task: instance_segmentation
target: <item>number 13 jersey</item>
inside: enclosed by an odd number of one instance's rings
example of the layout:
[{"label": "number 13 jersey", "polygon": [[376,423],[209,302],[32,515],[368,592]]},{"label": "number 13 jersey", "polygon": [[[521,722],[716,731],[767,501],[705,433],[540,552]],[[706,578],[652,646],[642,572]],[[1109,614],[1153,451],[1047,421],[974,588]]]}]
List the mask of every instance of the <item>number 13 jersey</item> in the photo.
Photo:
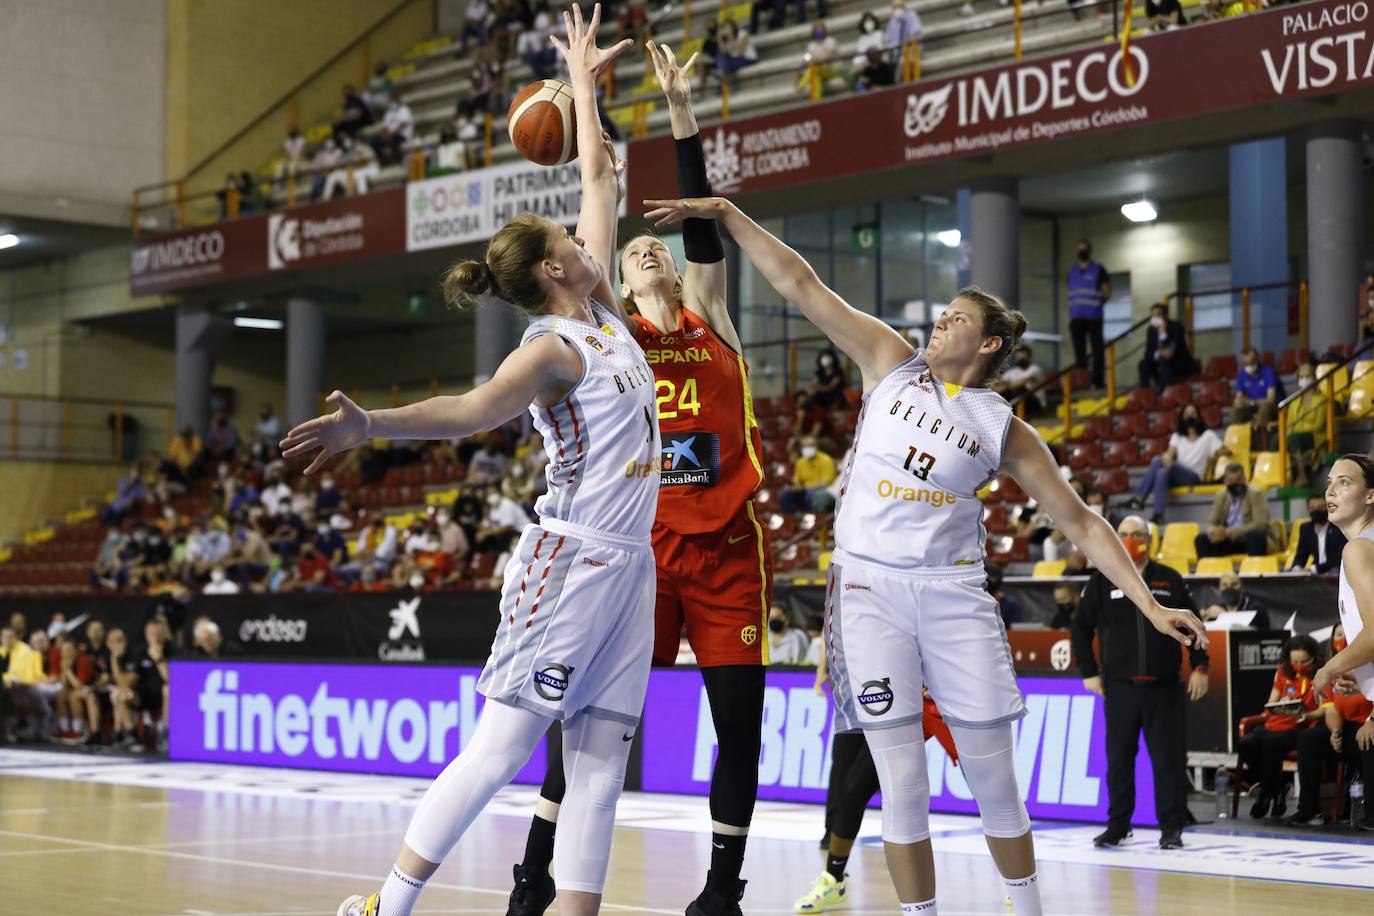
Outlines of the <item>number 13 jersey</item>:
[{"label": "number 13 jersey", "polygon": [[986,542],[982,505],[975,493],[996,475],[1013,411],[1003,397],[987,388],[965,388],[933,378],[921,350],[884,377],[864,399],[851,456],[843,480],[836,515],[836,547],[869,562],[900,569],[973,565],[983,562]]}]

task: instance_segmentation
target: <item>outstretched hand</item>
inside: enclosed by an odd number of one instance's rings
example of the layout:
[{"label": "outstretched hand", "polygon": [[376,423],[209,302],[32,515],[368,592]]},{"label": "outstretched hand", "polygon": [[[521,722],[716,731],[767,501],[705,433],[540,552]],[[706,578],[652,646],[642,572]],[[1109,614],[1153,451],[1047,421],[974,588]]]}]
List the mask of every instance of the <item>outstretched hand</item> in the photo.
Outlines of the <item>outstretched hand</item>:
[{"label": "outstretched hand", "polygon": [[670,103],[687,103],[690,99],[690,72],[698,60],[699,52],[693,53],[686,63],[679,66],[674,53],[667,44],[660,45],[651,40],[646,45],[661,88]]},{"label": "outstretched hand", "polygon": [[679,224],[689,218],[717,219],[723,211],[725,201],[721,198],[686,198],[682,199],[644,200],[643,205],[651,209],[645,213],[645,219],[654,223],[656,228],[663,228]]},{"label": "outstretched hand", "polygon": [[1208,648],[1208,640],[1203,622],[1192,611],[1172,609],[1157,605],[1149,617],[1157,630],[1173,638],[1183,645],[1201,649]]},{"label": "outstretched hand", "polygon": [[338,406],[339,410],[305,422],[292,429],[280,443],[283,458],[291,458],[307,454],[318,449],[319,453],[303,473],[310,475],[317,471],[334,455],[352,448],[367,440],[370,426],[368,414],[339,390],[335,390],[326,398],[327,402]]},{"label": "outstretched hand", "polygon": [[580,77],[588,77],[593,84],[617,56],[634,44],[632,39],[625,39],[608,49],[602,50],[595,45],[601,17],[601,5],[596,3],[590,23],[584,23],[580,6],[573,4],[571,10],[563,13],[567,43],[562,42],[556,35],[550,34],[550,40],[564,57],[574,82]]}]

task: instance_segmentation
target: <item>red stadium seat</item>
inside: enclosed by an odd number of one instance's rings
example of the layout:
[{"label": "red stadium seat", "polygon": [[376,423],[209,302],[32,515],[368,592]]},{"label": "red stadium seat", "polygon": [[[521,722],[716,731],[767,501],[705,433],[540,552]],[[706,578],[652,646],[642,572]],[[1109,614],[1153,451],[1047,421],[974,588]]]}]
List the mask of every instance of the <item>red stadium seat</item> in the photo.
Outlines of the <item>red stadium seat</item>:
[{"label": "red stadium seat", "polygon": [[1070,377],[1073,389],[1077,391],[1088,389],[1092,387],[1092,375],[1090,370],[1086,368],[1076,368],[1071,371]]},{"label": "red stadium seat", "polygon": [[1135,441],[1139,449],[1139,464],[1147,464],[1156,457],[1163,454],[1168,448],[1168,439],[1164,437],[1143,437]]},{"label": "red stadium seat", "polygon": [[1211,406],[1225,406],[1231,402],[1231,387],[1229,382],[1223,381],[1205,381],[1200,384],[1198,393],[1194,402],[1200,407]]},{"label": "red stadium seat", "polygon": [[1222,406],[1210,405],[1202,408],[1201,411],[1204,422],[1209,428],[1218,429],[1224,425],[1224,418]]},{"label": "red stadium seat", "polygon": [[1000,475],[990,484],[990,495],[996,502],[1023,503],[1028,501],[1029,497],[1015,480],[1005,475]]},{"label": "red stadium seat", "polygon": [[1129,479],[1127,470],[1123,467],[1114,467],[1097,470],[1094,476],[1094,485],[1108,495],[1115,495],[1129,491]]},{"label": "red stadium seat", "polygon": [[1308,349],[1287,348],[1281,354],[1276,367],[1277,372],[1282,375],[1287,375],[1295,373],[1300,364],[1307,363],[1312,355]]},{"label": "red stadium seat", "polygon": [[1158,395],[1152,387],[1136,387],[1128,397],[1127,410],[1138,411],[1153,409],[1158,405]]},{"label": "red stadium seat", "polygon": [[1098,442],[1111,438],[1112,421],[1110,416],[1102,415],[1094,415],[1084,419],[1082,426],[1082,434],[1078,441],[1093,442]]},{"label": "red stadium seat", "polygon": [[1102,457],[1104,465],[1110,467],[1125,467],[1136,466],[1143,463],[1140,458],[1138,444],[1134,439],[1124,441],[1111,441],[1103,443]]},{"label": "red stadium seat", "polygon": [[1151,437],[1167,437],[1177,431],[1179,419],[1179,411],[1175,410],[1150,411],[1147,415],[1147,423],[1145,435]]},{"label": "red stadium seat", "polygon": [[1102,460],[1101,445],[1096,441],[1090,441],[1071,445],[1069,449],[1068,462],[1070,467],[1075,470],[1080,470],[1100,465]]},{"label": "red stadium seat", "polygon": [[1119,440],[1137,439],[1146,435],[1147,425],[1146,415],[1142,413],[1119,413],[1113,415],[1111,419],[1112,423],[1111,438]]},{"label": "red stadium seat", "polygon": [[985,505],[984,514],[984,526],[990,534],[1013,534],[1016,530],[1010,508],[1004,504]]},{"label": "red stadium seat", "polygon": [[1229,382],[1234,380],[1238,371],[1238,360],[1236,356],[1231,354],[1213,356],[1208,362],[1203,375],[1207,380],[1225,380]]},{"label": "red stadium seat", "polygon": [[1025,538],[1002,535],[988,537],[987,545],[988,555],[992,561],[1004,565],[1014,562],[1028,562],[1030,557],[1029,540]]},{"label": "red stadium seat", "polygon": [[1180,408],[1189,403],[1194,399],[1191,385],[1187,383],[1177,383],[1166,386],[1160,398],[1159,405],[1164,408]]}]

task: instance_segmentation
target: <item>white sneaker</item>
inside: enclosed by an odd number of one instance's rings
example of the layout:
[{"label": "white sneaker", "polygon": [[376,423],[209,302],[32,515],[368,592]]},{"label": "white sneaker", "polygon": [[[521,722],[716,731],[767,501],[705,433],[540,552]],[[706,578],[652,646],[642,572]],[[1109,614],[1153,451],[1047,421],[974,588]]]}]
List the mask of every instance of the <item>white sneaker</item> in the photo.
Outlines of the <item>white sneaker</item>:
[{"label": "white sneaker", "polygon": [[380,904],[380,893],[375,893],[366,898],[356,895],[347,898],[339,907],[336,916],[377,916]]},{"label": "white sneaker", "polygon": [[847,890],[845,881],[838,881],[828,872],[823,872],[817,879],[811,891],[797,901],[794,906],[794,912],[801,914],[823,912],[829,909],[841,907],[847,904]]}]

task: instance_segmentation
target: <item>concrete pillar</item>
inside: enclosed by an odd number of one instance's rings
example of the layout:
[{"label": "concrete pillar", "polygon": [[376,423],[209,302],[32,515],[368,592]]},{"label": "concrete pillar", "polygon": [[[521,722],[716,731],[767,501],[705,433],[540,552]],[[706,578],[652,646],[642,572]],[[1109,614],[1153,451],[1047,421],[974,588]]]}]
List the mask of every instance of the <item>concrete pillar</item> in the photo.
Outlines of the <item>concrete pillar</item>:
[{"label": "concrete pillar", "polygon": [[204,435],[208,431],[211,382],[216,354],[233,328],[228,319],[215,315],[204,303],[184,303],[178,307],[176,318],[176,363],[175,412],[177,429],[188,424],[199,434]]},{"label": "concrete pillar", "polygon": [[[1229,195],[1231,283],[1233,287],[1250,287],[1271,283],[1282,283],[1290,279],[1287,227],[1286,142],[1281,137],[1230,146],[1229,154]],[[1287,346],[1287,302],[1295,290],[1278,289],[1253,291],[1250,296],[1250,341],[1258,350],[1278,353]],[[1243,339],[1241,297],[1239,293],[1234,296],[1234,350],[1238,353]]]},{"label": "concrete pillar", "polygon": [[970,277],[972,284],[998,296],[1013,307],[1019,306],[1019,188],[1016,178],[983,179],[971,185],[969,199],[969,223],[972,246],[971,251]]},{"label": "concrete pillar", "polygon": [[286,425],[287,429],[316,416],[319,412],[318,397],[323,393],[325,345],[325,320],[321,304],[318,300],[297,295],[289,299],[287,305],[286,337],[287,359],[287,398]]},{"label": "concrete pillar", "polygon": [[475,370],[474,385],[479,385],[489,380],[504,360],[515,348],[519,342],[518,316],[514,308],[485,299],[477,307],[474,319],[475,329],[474,366]]},{"label": "concrete pillar", "polygon": [[961,288],[971,284],[972,241],[971,192],[969,188],[961,188],[956,191],[956,216],[961,238],[956,269],[956,283]]},{"label": "concrete pillar", "polygon": [[1307,210],[1307,251],[1309,286],[1309,327],[1311,347],[1316,352],[1324,352],[1333,345],[1354,341],[1361,274],[1364,221],[1361,207],[1365,198],[1359,125],[1352,121],[1335,121],[1310,126],[1306,141]]}]

